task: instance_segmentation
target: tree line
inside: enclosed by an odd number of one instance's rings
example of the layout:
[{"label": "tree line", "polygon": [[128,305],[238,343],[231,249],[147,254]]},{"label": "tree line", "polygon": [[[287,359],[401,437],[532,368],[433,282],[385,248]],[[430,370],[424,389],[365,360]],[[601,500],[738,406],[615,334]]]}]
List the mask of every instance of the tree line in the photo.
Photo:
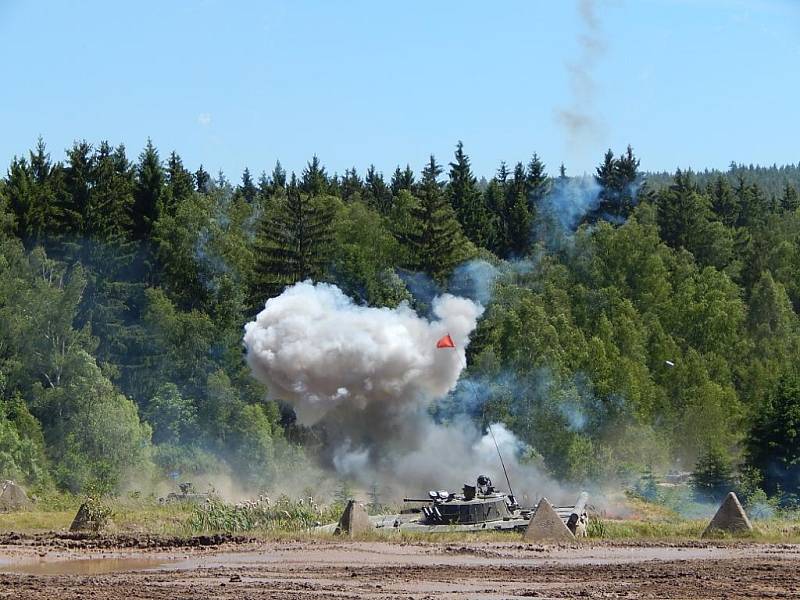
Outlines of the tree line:
[{"label": "tree line", "polygon": [[227,467],[251,485],[268,486],[281,473],[314,459],[315,432],[299,426],[288,408],[270,400],[243,365],[241,329],[270,296],[303,279],[334,282],[362,304],[393,307],[405,300],[424,312],[413,278],[423,274],[438,291],[454,289],[465,264],[489,265],[493,294],[469,352],[469,377],[484,384],[480,410],[465,408],[457,390],[433,409],[442,421],[465,409],[478,421],[503,420],[530,448],[528,457],[563,481],[634,479],[647,471],[675,468],[720,473],[791,504],[800,484],[793,414],[799,410],[800,202],[795,184],[766,185],[763,171],[698,177],[685,170],[666,176],[643,174],[632,148],[604,154],[592,177],[569,177],[563,164],[552,177],[538,154],[510,166],[502,162],[490,180],[478,178],[460,141],[447,165],[431,156],[420,173],[399,165],[387,179],[373,166],[331,175],[315,155],[298,175],[277,165],[255,178],[247,168],[236,185],[203,169],[187,170],[176,151],[164,158],[150,141],[133,162],[123,147],[77,141],[61,161],[52,161],[41,139],[34,149],[10,162],[0,193],[0,475],[77,492],[96,481],[119,483],[132,472],[175,477]]}]

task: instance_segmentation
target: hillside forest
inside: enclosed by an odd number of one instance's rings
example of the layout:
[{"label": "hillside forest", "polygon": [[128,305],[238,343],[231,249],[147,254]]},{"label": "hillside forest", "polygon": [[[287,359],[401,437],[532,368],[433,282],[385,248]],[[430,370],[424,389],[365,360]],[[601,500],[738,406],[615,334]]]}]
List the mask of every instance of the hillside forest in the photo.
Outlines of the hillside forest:
[{"label": "hillside forest", "polygon": [[252,377],[243,359],[242,326],[288,285],[308,279],[334,283],[360,304],[393,307],[405,301],[424,314],[432,290],[469,294],[476,276],[491,293],[478,298],[487,306],[468,352],[468,376],[485,384],[480,406],[461,407],[456,391],[430,409],[443,422],[462,410],[483,425],[500,420],[529,446],[526,456],[563,482],[634,481],[673,470],[695,472],[696,489],[713,494],[732,485],[794,506],[800,489],[800,166],[751,167],[733,164],[728,171],[643,173],[632,149],[605,153],[591,175],[571,176],[563,165],[550,170],[536,154],[520,163],[501,163],[489,180],[474,173],[462,143],[445,164],[431,155],[420,173],[402,165],[386,176],[373,166],[332,175],[315,155],[297,175],[280,166],[234,178],[186,168],[176,151],[164,156],[150,141],[134,159],[123,146],[78,141],[56,162],[42,142],[12,161],[0,185],[0,475],[39,489],[80,493],[99,483],[119,490],[129,481],[183,479],[225,470],[250,487],[268,489],[288,472],[299,472],[316,461],[314,431],[298,424],[291,409],[275,400]]}]

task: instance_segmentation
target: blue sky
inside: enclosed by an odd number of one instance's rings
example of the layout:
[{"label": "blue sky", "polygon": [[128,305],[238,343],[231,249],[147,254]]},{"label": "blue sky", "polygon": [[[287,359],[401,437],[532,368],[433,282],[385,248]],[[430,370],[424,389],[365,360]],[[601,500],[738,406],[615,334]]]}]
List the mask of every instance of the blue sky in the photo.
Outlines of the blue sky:
[{"label": "blue sky", "polygon": [[[246,164],[254,173],[270,169],[277,158],[296,171],[316,152],[331,172],[355,165],[362,173],[371,161],[388,174],[398,162],[420,169],[430,152],[446,163],[457,140],[463,140],[477,174],[491,176],[501,160],[516,162],[538,151],[554,174],[562,160],[571,175],[592,169],[608,146],[619,151],[631,142],[645,169],[725,167],[731,161],[766,164],[800,162],[800,0],[550,0],[387,2],[368,0],[259,2],[202,0],[161,2],[45,1],[0,0],[0,49],[3,59],[0,99],[0,166],[29,149],[41,134],[56,159],[76,138],[125,144],[131,156],[138,154],[149,135],[165,157],[174,148],[192,170],[201,163],[211,172],[222,169],[235,181]],[[587,125],[577,132],[566,127],[559,114],[578,113]]]}]

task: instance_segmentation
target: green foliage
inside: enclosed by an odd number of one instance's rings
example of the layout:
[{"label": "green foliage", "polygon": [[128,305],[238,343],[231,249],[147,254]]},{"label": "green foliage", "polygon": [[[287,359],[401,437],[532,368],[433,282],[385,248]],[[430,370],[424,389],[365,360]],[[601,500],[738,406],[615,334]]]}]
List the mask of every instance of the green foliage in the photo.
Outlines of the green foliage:
[{"label": "green foliage", "polygon": [[749,462],[763,475],[763,489],[769,494],[795,494],[800,488],[800,377],[794,370],[784,374],[777,382],[769,393],[765,404],[755,416],[749,438]]},{"label": "green foliage", "polygon": [[712,446],[703,453],[696,463],[692,477],[692,487],[700,500],[708,500],[715,503],[719,502],[732,490],[734,481],[732,464],[728,454],[720,448]]},{"label": "green foliage", "polygon": [[422,179],[416,191],[418,202],[411,207],[412,226],[408,238],[412,258],[410,265],[420,271],[428,274],[440,283],[444,282],[450,275],[457,264],[468,257],[469,251],[465,246],[462,232],[452,206],[443,191],[443,184],[437,179],[443,170],[432,155],[423,172]]},{"label": "green foliage", "polygon": [[307,530],[316,525],[338,519],[337,506],[324,510],[307,500],[294,501],[282,495],[275,503],[265,501],[247,502],[237,505],[231,505],[215,499],[211,499],[193,510],[186,524],[186,528],[193,533],[223,532],[227,533],[293,531]]},{"label": "green foliage", "polygon": [[[298,178],[279,164],[256,182],[248,169],[233,187],[222,172],[214,179],[201,167],[192,175],[175,151],[164,160],[150,141],[132,165],[123,147],[76,141],[63,163],[51,160],[42,141],[22,158],[14,158],[0,184],[0,472],[39,486],[81,491],[96,481],[114,487],[132,470],[188,475],[226,469],[253,487],[263,487],[289,472],[302,472],[308,458],[285,436],[284,427],[292,422],[251,378],[241,355],[241,327],[264,302],[290,284],[306,278],[334,282],[363,304],[392,307],[411,297],[397,270],[417,270],[444,286],[458,263],[478,255],[499,268],[494,291],[469,350],[470,375],[483,382],[479,405],[466,408],[457,392],[436,406],[445,420],[466,413],[479,422],[502,421],[528,446],[530,456],[558,479],[579,482],[616,478],[631,482],[648,469],[665,472],[677,463],[696,466],[697,488],[713,494],[730,482],[758,507],[779,496],[786,507],[800,492],[795,415],[800,389],[794,373],[800,349],[800,221],[796,167],[762,169],[733,165],[727,173],[650,175],[642,188],[638,159],[630,148],[619,157],[608,151],[595,172],[600,191],[577,231],[567,231],[543,209],[552,190],[569,182],[565,169],[551,180],[540,156],[502,166],[489,181],[478,180],[460,142],[444,182],[442,167],[431,157],[420,176],[398,166],[389,182],[371,165],[362,180],[354,168],[332,177],[314,156]],[[726,449],[737,461],[726,462],[713,449]],[[743,448],[745,464],[734,469]]]},{"label": "green foliage", "polygon": [[[261,304],[267,299],[280,293],[284,287],[309,278],[320,279],[328,262],[327,250],[332,236],[331,228],[334,210],[331,200],[320,196],[308,195],[295,189],[290,189],[286,197],[276,199],[274,205],[262,216],[254,244],[256,260],[250,295],[255,305]],[[306,190],[317,190],[324,187],[314,170],[307,172]]]}]

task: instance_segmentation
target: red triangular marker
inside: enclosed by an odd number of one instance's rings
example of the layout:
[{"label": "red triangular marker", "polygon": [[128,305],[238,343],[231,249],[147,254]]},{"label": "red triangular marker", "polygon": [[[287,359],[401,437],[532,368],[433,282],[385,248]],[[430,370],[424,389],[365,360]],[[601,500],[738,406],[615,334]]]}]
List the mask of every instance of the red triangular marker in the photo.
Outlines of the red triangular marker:
[{"label": "red triangular marker", "polygon": [[450,335],[448,334],[443,337],[437,341],[436,348],[455,348],[455,344]]}]

